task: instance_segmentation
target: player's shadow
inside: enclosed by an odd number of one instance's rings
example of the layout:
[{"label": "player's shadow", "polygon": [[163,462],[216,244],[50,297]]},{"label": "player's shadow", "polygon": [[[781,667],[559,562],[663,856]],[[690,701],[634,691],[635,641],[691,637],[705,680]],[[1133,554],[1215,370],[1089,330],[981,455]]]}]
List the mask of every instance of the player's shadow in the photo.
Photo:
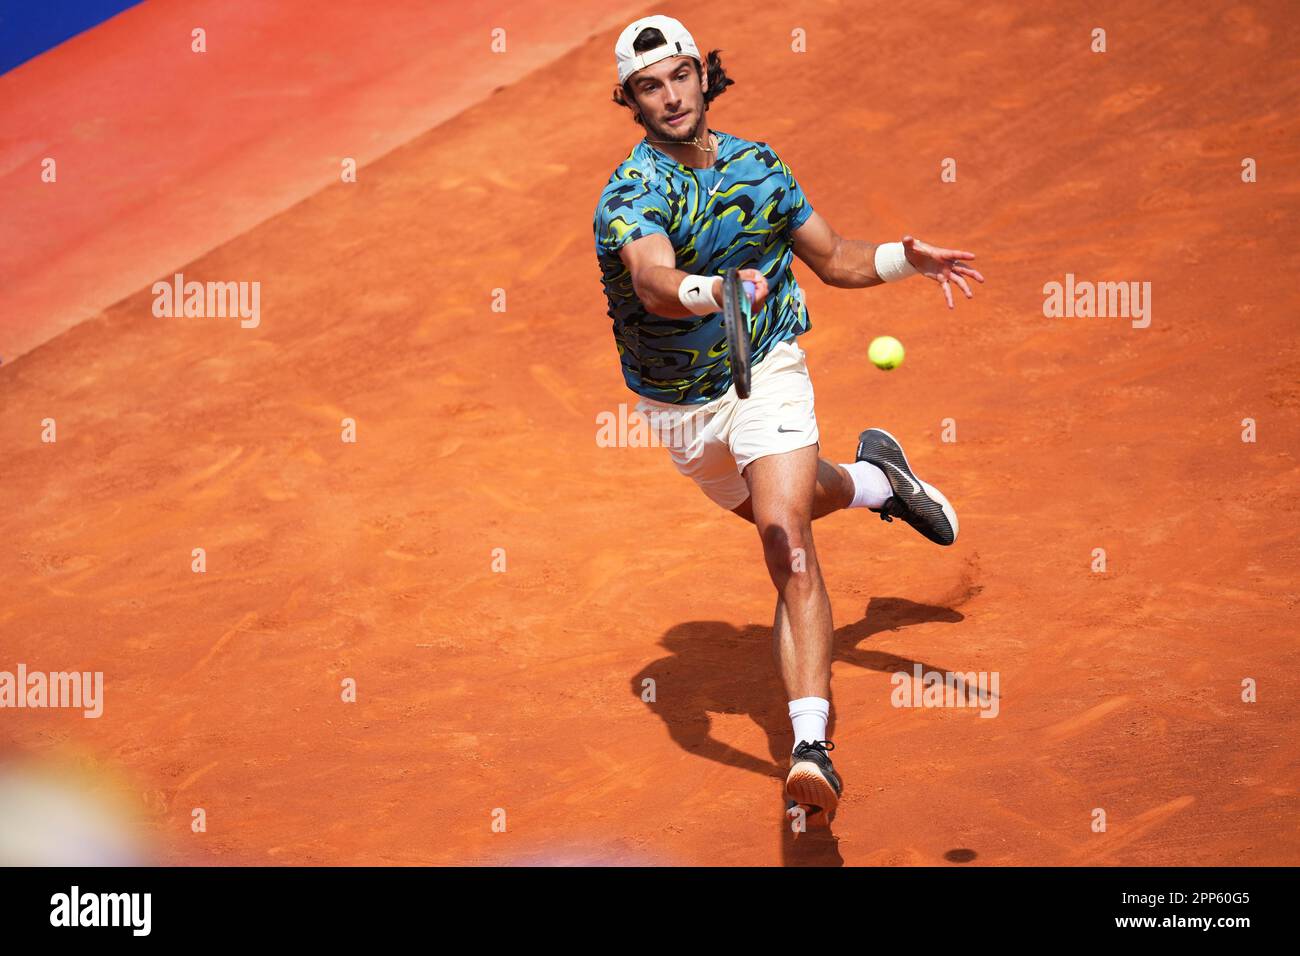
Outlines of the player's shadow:
[{"label": "player's shadow", "polygon": [[[643,701],[663,721],[671,738],[688,753],[784,781],[792,739],[786,696],[772,654],[772,626],[751,625],[738,629],[724,622],[695,620],[670,627],[659,642],[671,653],[647,665],[631,679],[631,692]],[[954,609],[917,603],[901,598],[872,598],[862,619],[835,629],[832,659],[883,672],[910,671],[918,662],[924,670],[947,670],[940,666],[858,646],[875,634],[912,625],[935,622],[958,623],[965,617]],[[783,859],[789,865],[838,865],[842,863],[832,834],[812,829],[795,839],[784,824]],[[769,751],[764,758],[738,749],[712,735],[712,714],[745,714],[765,732]],[[834,738],[834,706],[826,736]]]}]

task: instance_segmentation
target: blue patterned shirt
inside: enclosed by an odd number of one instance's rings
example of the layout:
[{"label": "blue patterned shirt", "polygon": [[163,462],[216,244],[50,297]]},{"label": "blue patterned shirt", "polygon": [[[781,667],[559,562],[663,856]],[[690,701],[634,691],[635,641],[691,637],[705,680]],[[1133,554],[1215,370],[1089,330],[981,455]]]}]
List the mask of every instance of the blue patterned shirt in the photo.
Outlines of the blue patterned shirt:
[{"label": "blue patterned shirt", "polygon": [[630,273],[617,254],[624,244],[655,232],[667,235],[675,251],[677,269],[698,275],[721,276],[731,267],[759,269],[767,279],[770,294],[753,320],[752,361],[755,365],[776,345],[810,329],[804,298],[791,269],[794,231],[814,212],[789,168],[766,143],[748,141],[714,129],[718,142],[715,165],[701,169],[681,164],[643,139],[614,171],[600,196],[594,219],[595,245],[622,370],[628,387],[642,396],[675,404],[701,404],[722,396],[732,384],[721,312],[675,319],[649,313],[635,296]]}]

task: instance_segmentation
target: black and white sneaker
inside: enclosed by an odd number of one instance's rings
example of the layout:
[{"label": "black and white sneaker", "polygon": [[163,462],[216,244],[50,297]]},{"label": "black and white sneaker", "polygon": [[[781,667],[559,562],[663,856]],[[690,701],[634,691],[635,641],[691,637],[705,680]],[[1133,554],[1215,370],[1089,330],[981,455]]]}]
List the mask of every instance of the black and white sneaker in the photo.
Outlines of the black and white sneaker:
[{"label": "black and white sneaker", "polygon": [[835,749],[831,741],[799,741],[792,755],[792,765],[786,779],[786,794],[789,800],[805,808],[809,821],[827,822],[837,806],[842,792],[842,783],[832,764],[828,751]]},{"label": "black and white sneaker", "polygon": [[897,516],[930,540],[944,546],[953,544],[958,534],[958,521],[954,509],[943,494],[914,474],[898,441],[883,429],[871,428],[861,433],[855,460],[871,462],[886,474],[894,493],[879,509],[870,509],[880,514],[883,521],[891,522]]}]

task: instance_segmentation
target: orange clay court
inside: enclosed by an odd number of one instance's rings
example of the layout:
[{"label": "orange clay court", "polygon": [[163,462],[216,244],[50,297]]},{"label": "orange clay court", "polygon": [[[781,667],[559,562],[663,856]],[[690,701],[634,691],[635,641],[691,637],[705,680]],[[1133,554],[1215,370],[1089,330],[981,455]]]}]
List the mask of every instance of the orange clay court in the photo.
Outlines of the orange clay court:
[{"label": "orange clay court", "polygon": [[[197,864],[1247,865],[1300,863],[1300,763],[1297,759],[1300,431],[1299,39],[1288,4],[938,5],[962,30],[858,14],[850,4],[643,6],[592,1],[543,12],[526,3],[427,15],[404,3],[389,17],[239,13],[217,3],[143,4],[0,78],[0,236],[0,543],[0,668],[104,671],[104,716],[34,709],[0,712],[0,746],[27,763],[68,766],[131,810],[153,860]],[[709,110],[711,127],[774,145],[817,209],[846,236],[886,242],[907,233],[972,249],[988,282],[952,313],[924,280],[861,292],[828,288],[796,263],[813,324],[805,337],[825,457],[847,462],[862,427],[887,426],[958,508],[962,537],[946,550],[861,511],[832,515],[814,526],[836,624],[831,730],[846,792],[832,830],[791,835],[781,813],[789,724],[770,649],[772,592],[753,527],[715,507],[654,448],[600,448],[596,416],[637,400],[622,384],[593,249],[592,210],[604,182],[642,133],[611,100],[614,37],[635,16],[654,11],[681,18],[737,81]],[[189,281],[260,281],[261,322],[154,317],[151,284],[179,272]],[[999,673],[999,712],[891,707],[891,673],[929,669]],[[1152,320],[1043,317],[1045,282],[1150,281]],[[904,341],[907,362],[886,374],[866,362],[867,342],[886,333]],[[189,53],[189,29],[206,21],[209,53]],[[506,27],[509,53],[490,52],[492,27]],[[356,183],[338,181],[343,157],[359,159]],[[40,181],[43,157],[59,160],[58,184]],[[806,30],[807,53],[790,52],[792,28]],[[1092,53],[1089,32],[1101,25],[1109,50]],[[356,420],[356,444],[339,441],[342,419]]]}]

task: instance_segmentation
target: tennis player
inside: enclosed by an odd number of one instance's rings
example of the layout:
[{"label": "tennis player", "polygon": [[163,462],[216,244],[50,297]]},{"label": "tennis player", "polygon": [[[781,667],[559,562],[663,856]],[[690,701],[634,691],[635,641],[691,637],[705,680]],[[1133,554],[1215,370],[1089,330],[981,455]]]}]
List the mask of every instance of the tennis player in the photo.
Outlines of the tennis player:
[{"label": "tennis player", "polygon": [[[910,237],[880,245],[841,238],[811,206],[791,171],[770,146],[709,128],[705,118],[711,102],[730,85],[716,49],[703,59],[690,33],[675,19],[657,14],[637,19],[620,34],[615,49],[618,84],[612,96],[645,129],[645,136],[616,168],[601,193],[593,221],[596,249],[625,382],[640,398],[636,408],[656,427],[678,470],[695,481],[712,501],[757,526],[769,575],[777,590],[773,647],[789,701],[794,743],[786,786],[788,799],[807,808],[809,823],[827,823],[842,794],[842,782],[828,755],[835,745],[826,739],[832,648],[832,615],[813,540],[811,521],[842,509],[869,509],[888,521],[899,518],[939,545],[952,545],[958,533],[957,515],[946,497],[916,475],[896,438],[877,427],[861,432],[854,461],[842,465],[820,458],[813,388],[798,337],[811,326],[791,265],[796,255],[827,285],[861,289],[919,274],[938,283],[950,309],[953,285],[970,298],[968,279],[983,281],[968,252],[937,248]],[[740,400],[732,383],[721,311],[722,275],[732,266],[754,284],[751,396]]]}]

